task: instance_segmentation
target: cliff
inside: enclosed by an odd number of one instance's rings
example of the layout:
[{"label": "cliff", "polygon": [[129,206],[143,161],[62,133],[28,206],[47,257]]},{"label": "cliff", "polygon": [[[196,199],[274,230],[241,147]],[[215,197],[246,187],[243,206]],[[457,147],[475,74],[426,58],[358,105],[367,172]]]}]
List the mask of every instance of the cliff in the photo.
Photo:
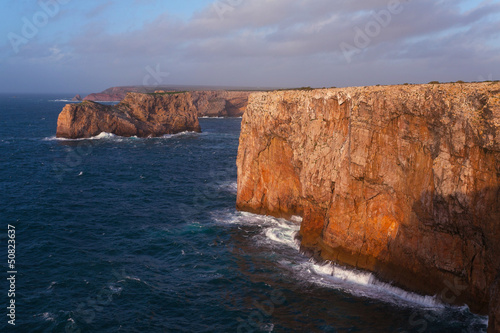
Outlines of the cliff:
[{"label": "cliff", "polygon": [[124,99],[129,92],[143,93],[154,92],[154,90],[150,91],[146,91],[140,87],[130,86],[125,86],[123,87],[112,87],[105,90],[99,93],[93,93],[86,96],[83,100],[85,101],[108,102],[119,102]]},{"label": "cliff", "polygon": [[78,104],[67,104],[58,117],[56,136],[62,138],[88,138],[104,132],[112,133],[121,136],[153,137],[168,134],[173,134],[185,131],[201,132],[195,108],[192,103],[192,98],[189,93],[177,94],[149,94],[129,93],[120,103],[115,106],[104,105],[89,101]]},{"label": "cliff", "polygon": [[248,103],[248,99],[251,92],[249,91],[232,91],[219,90],[215,91],[196,91],[192,92],[194,106],[196,106],[200,117],[241,117],[245,111]]},{"label": "cliff", "polygon": [[[198,90],[190,92],[193,99],[193,103],[200,117],[242,117],[248,103],[248,97],[252,91],[207,90]],[[107,102],[118,102],[124,99],[128,92],[147,93],[152,93],[158,90],[171,91],[176,90],[168,87],[161,87],[161,89],[157,87],[131,86],[125,86],[123,87],[114,87],[107,89],[100,93],[93,93],[87,96],[82,100],[86,101]]]},{"label": "cliff", "polygon": [[238,172],[237,207],[242,210],[285,217],[297,214],[303,217],[300,233],[302,248],[315,256],[374,272],[381,279],[422,294],[437,295],[445,302],[455,304],[468,304],[473,312],[490,315],[490,331],[500,328],[500,301],[500,83],[478,83],[472,84],[415,85],[272,92],[252,94],[243,118],[237,162]]}]

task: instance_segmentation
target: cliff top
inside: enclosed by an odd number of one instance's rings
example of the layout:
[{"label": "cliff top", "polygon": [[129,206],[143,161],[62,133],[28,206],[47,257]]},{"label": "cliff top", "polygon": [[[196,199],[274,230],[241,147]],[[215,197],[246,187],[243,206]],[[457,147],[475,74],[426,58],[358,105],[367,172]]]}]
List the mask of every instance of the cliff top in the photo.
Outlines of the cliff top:
[{"label": "cliff top", "polygon": [[263,92],[260,93],[266,93],[270,92],[284,95],[292,93],[300,93],[309,95],[317,93],[323,95],[330,93],[342,92],[354,94],[355,93],[389,92],[395,92],[434,91],[444,91],[451,94],[471,93],[469,92],[474,89],[480,92],[486,92],[490,93],[500,89],[500,81],[487,81],[485,82],[461,83],[437,83],[419,84],[385,85],[365,86],[343,87],[319,88],[315,89],[307,87],[307,88],[288,89]]}]

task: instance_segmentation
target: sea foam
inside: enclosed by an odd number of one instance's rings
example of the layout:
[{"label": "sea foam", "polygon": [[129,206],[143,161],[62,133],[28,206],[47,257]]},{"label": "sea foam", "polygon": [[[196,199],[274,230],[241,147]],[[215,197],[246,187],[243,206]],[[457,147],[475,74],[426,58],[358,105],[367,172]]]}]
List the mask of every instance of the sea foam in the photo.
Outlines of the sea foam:
[{"label": "sea foam", "polygon": [[255,241],[261,246],[285,246],[294,250],[291,255],[282,251],[284,257],[280,262],[282,266],[303,281],[346,292],[355,296],[369,298],[406,307],[418,307],[435,310],[441,310],[448,306],[438,300],[437,296],[427,296],[409,292],[385,282],[378,280],[372,273],[360,270],[345,267],[328,262],[321,263],[300,254],[300,243],[295,239],[300,227],[301,217],[295,216],[289,220],[244,212],[220,211],[213,216],[215,221],[222,223],[259,226],[262,230],[260,234],[256,236]]},{"label": "sea foam", "polygon": [[120,142],[127,139],[130,140],[138,139],[147,140],[153,140],[169,139],[179,137],[197,135],[200,133],[189,131],[185,131],[180,133],[172,134],[168,134],[158,137],[154,137],[140,138],[136,136],[126,137],[116,135],[111,133],[103,132],[95,136],[87,138],[78,138],[74,139],[64,138],[59,138],[55,136],[47,137],[42,139],[42,141],[73,141],[96,140],[112,140]]}]

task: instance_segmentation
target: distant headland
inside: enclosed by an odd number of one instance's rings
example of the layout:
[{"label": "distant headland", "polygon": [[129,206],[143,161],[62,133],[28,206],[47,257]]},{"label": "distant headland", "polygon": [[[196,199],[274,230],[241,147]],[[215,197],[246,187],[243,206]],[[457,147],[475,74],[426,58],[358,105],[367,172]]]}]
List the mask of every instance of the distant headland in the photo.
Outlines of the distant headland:
[{"label": "distant headland", "polygon": [[248,97],[252,92],[272,90],[271,88],[247,87],[238,88],[222,86],[198,86],[176,85],[168,86],[122,86],[112,87],[98,93],[92,93],[84,97],[77,95],[71,101],[117,102],[121,102],[126,96],[128,92],[148,94],[160,91],[165,92],[183,92],[187,91],[191,92],[192,101],[197,111],[199,117],[241,117],[245,111],[248,101]]}]

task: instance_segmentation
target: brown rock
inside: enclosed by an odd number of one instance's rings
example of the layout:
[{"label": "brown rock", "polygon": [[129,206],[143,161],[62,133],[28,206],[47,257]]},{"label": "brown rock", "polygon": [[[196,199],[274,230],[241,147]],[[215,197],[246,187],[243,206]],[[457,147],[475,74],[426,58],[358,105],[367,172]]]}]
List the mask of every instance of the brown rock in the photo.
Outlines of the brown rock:
[{"label": "brown rock", "polygon": [[74,95],[76,96],[72,98],[72,101],[82,101],[82,97],[78,94],[76,95]]},{"label": "brown rock", "polygon": [[[192,91],[193,103],[197,109],[199,117],[241,117],[246,109],[248,102],[248,96],[253,92],[249,91],[206,90]],[[82,99],[86,101],[107,102],[118,102],[124,99],[126,94],[130,92],[153,93],[164,93],[173,92],[173,90],[163,89],[159,90],[151,87],[132,86],[112,87],[100,93],[93,93]]]},{"label": "brown rock", "polygon": [[93,93],[88,95],[83,99],[84,101],[107,102],[119,102],[124,99],[129,92],[138,92],[145,93],[153,91],[146,91],[145,87],[133,86],[125,86],[123,87],[112,87],[105,90],[99,93]]},{"label": "brown rock", "polygon": [[498,297],[494,301],[490,293],[500,262],[500,83],[477,83],[345,88],[307,91],[286,91],[252,94],[243,119],[237,163],[238,169],[237,207],[243,210],[286,217],[295,214],[303,216],[300,234],[303,247],[323,258],[374,272],[381,278],[407,289],[430,295],[436,294],[445,302],[455,304],[467,303],[474,312],[486,314],[491,309],[490,318],[499,318]]},{"label": "brown rock", "polygon": [[193,100],[194,105],[197,107],[199,117],[241,117],[246,109],[248,102],[248,98],[251,93],[250,91],[235,91],[217,90],[215,91],[196,91],[192,92]]},{"label": "brown rock", "polygon": [[162,95],[129,93],[123,101],[115,106],[104,105],[89,101],[78,104],[67,104],[58,117],[57,132],[57,137],[64,138],[87,138],[105,132],[127,137],[133,136],[144,137],[153,137],[168,134],[173,134],[185,131],[192,131],[201,132],[195,108],[192,103],[192,98],[189,93]]}]

